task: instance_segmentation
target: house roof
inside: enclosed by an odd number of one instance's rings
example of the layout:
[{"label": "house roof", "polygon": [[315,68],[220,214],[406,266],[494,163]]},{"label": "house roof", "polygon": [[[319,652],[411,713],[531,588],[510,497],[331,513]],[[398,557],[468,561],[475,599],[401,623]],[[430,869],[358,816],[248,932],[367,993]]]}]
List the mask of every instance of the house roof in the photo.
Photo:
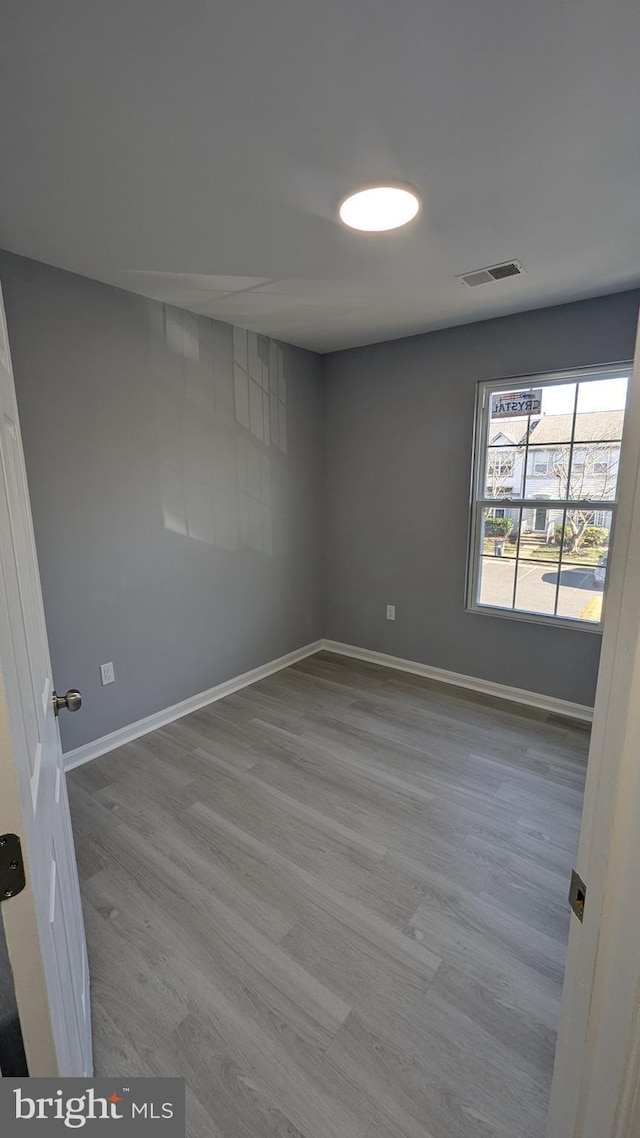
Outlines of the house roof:
[{"label": "house roof", "polygon": [[511,419],[505,418],[495,421],[495,428],[490,430],[490,435],[489,442],[494,445],[502,438],[506,439],[509,444],[518,445],[524,442],[526,436],[527,424],[527,420],[522,418],[516,419]]},{"label": "house roof", "polygon": [[[576,441],[583,442],[608,441],[617,441],[621,440],[624,415],[624,410],[606,411],[582,412],[576,416]],[[530,445],[567,443],[571,440],[572,426],[572,414],[560,414],[558,415],[543,415],[538,421],[532,421],[529,437]],[[527,433],[527,419],[501,419],[496,421],[490,433],[489,443],[495,445],[502,437],[513,445],[524,445]]]},{"label": "house roof", "polygon": [[[579,412],[576,418],[575,440],[580,442],[601,441],[617,441],[621,440],[624,415],[623,409],[616,411]],[[571,438],[572,418],[571,414],[543,416],[531,430],[529,438],[530,444],[562,443],[569,442]]]}]

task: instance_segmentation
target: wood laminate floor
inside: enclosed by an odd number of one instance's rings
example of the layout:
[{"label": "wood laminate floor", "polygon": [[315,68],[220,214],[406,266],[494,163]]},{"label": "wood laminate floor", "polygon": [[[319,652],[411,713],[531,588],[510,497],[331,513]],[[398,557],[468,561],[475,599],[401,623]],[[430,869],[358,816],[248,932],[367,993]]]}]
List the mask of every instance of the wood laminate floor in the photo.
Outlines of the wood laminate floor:
[{"label": "wood laminate floor", "polygon": [[569,721],[385,669],[322,653],[72,772],[69,785],[84,903],[92,981],[96,1075],[184,1074],[188,1087],[188,1135],[198,1138],[542,1138],[545,1128],[569,918],[566,896],[580,820],[589,732]]}]

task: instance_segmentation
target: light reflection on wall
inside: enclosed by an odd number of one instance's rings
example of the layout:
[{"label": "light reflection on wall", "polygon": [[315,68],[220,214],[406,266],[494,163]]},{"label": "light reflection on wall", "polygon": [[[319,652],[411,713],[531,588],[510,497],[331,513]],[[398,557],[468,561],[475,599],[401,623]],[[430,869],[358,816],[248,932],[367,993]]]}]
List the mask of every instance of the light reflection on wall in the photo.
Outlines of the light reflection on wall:
[{"label": "light reflection on wall", "polygon": [[221,549],[251,548],[268,556],[288,555],[287,408],[283,353],[278,344],[261,335],[154,302],[149,308],[152,364],[157,386],[156,411],[161,497],[164,528]]}]

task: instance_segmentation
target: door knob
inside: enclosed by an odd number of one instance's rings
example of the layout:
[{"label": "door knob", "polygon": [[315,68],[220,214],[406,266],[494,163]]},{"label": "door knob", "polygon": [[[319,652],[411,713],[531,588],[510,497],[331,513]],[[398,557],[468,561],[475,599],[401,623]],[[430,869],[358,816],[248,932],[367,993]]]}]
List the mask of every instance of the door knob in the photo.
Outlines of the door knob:
[{"label": "door knob", "polygon": [[72,712],[79,710],[82,704],[82,697],[80,692],[76,689],[69,689],[65,696],[60,696],[54,691],[52,696],[54,712],[56,716],[59,714],[60,710],[65,708]]}]

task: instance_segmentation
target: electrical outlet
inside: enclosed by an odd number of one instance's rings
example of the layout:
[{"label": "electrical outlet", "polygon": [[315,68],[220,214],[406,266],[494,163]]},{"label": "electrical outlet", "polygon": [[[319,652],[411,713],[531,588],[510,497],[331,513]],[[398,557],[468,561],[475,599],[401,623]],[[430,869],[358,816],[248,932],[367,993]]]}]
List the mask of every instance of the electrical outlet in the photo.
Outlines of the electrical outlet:
[{"label": "electrical outlet", "polygon": [[392,604],[388,604],[386,607],[386,619],[388,620],[395,621],[396,617],[396,606]]},{"label": "electrical outlet", "polygon": [[100,665],[101,682],[103,686],[110,684],[115,682],[115,671],[113,661],[105,664]]}]

